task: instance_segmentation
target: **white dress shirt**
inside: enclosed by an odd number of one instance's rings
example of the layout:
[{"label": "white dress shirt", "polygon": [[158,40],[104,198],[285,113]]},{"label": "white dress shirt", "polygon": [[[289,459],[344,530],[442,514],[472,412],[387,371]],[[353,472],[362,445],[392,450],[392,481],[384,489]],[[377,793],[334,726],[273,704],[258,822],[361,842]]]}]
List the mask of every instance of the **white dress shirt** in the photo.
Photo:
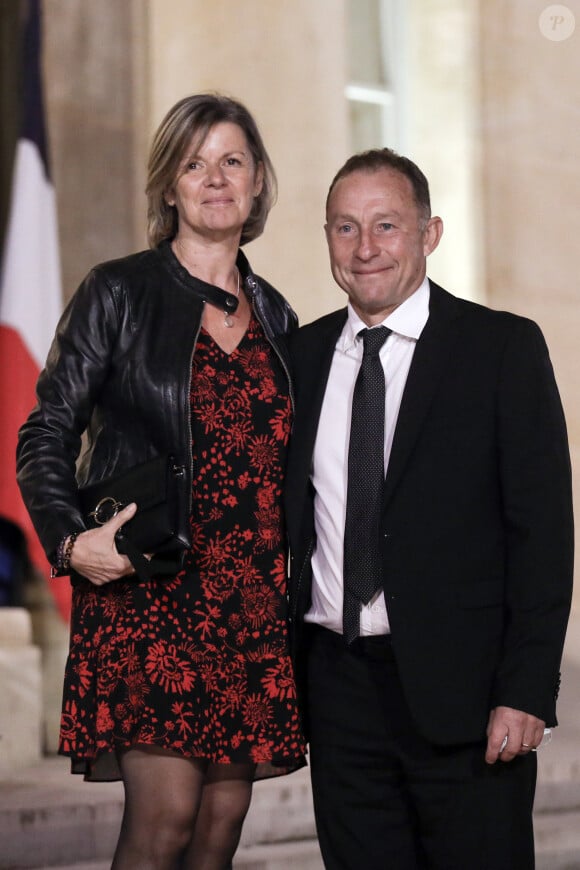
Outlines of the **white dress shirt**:
[{"label": "white dress shirt", "polygon": [[[343,576],[343,546],[346,509],[348,466],[348,453],[353,392],[363,353],[363,341],[356,335],[366,326],[349,304],[347,321],[335,348],[320,417],[313,457],[311,476],[315,494],[314,501],[316,544],[312,559],[313,580],[311,606],[305,616],[306,621],[318,624],[342,634]],[[416,344],[427,321],[429,313],[429,285],[426,277],[419,288],[381,323],[393,331],[380,351],[386,384],[385,443],[384,461],[386,473],[401,401]],[[390,631],[383,591],[379,590],[368,605],[361,606],[361,635],[383,634]]]}]

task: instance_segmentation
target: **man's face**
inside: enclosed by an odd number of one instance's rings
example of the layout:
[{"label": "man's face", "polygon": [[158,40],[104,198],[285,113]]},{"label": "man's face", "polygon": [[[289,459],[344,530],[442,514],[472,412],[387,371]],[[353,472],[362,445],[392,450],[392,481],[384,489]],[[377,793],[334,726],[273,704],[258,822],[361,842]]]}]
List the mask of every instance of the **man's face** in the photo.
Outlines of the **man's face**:
[{"label": "man's face", "polygon": [[362,320],[370,326],[379,323],[418,288],[425,276],[427,255],[437,247],[442,231],[442,221],[436,217],[424,220],[416,204],[411,183],[407,177],[395,170],[385,168],[374,171],[357,171],[339,180],[332,191],[328,205],[326,231],[332,273],[339,286],[348,294],[351,304]]}]

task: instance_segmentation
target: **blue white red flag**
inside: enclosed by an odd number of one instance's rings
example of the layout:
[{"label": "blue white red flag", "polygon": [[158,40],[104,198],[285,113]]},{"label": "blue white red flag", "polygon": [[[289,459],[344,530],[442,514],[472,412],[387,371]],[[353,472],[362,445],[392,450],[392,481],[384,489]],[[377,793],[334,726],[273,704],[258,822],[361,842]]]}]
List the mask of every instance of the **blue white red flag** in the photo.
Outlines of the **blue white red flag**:
[{"label": "blue white red flag", "polygon": [[[41,13],[39,0],[30,0],[27,6],[27,20],[23,30],[21,127],[14,160],[11,201],[0,272],[0,393],[2,404],[2,420],[0,426],[0,513],[17,524],[25,533],[31,560],[48,578],[49,566],[24,506],[15,479],[15,453],[18,430],[35,403],[35,384],[46,357],[62,305],[56,203],[48,167],[41,72]],[[51,588],[59,611],[65,620],[70,616],[70,585],[65,581],[52,581]]]}]

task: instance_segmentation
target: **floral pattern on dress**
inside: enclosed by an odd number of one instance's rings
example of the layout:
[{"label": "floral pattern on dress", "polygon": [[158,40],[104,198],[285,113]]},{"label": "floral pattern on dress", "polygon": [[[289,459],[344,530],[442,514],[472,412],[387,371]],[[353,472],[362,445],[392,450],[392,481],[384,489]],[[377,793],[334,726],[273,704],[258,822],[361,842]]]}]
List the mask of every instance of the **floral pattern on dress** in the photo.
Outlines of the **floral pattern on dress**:
[{"label": "floral pattern on dress", "polygon": [[304,764],[305,743],[301,732],[287,632],[286,569],[282,515],[282,480],[291,423],[291,409],[284,372],[254,316],[239,346],[228,356],[202,328],[192,366],[191,415],[193,469],[191,526],[194,546],[186,556],[183,570],[173,579],[157,581],[122,580],[99,588],[83,580],[73,589],[73,625],[65,678],[60,751],[73,759],[73,769],[93,779],[119,777],[114,751],[139,744],[153,745],[214,763],[256,763],[256,778],[288,772]]}]

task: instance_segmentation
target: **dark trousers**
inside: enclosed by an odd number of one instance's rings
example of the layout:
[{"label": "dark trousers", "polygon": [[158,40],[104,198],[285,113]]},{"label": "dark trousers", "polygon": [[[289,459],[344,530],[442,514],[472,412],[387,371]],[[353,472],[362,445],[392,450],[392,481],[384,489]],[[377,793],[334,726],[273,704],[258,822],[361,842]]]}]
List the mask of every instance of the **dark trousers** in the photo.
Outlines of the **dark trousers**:
[{"label": "dark trousers", "polygon": [[308,695],[310,730],[310,759],[317,830],[326,870],[486,870],[534,870],[532,812],[536,775],[536,756],[532,753],[490,766],[484,762],[485,743],[439,748],[424,740],[414,726],[403,693],[389,638],[372,638],[347,649],[340,636],[321,628],[313,628],[308,663]]}]

